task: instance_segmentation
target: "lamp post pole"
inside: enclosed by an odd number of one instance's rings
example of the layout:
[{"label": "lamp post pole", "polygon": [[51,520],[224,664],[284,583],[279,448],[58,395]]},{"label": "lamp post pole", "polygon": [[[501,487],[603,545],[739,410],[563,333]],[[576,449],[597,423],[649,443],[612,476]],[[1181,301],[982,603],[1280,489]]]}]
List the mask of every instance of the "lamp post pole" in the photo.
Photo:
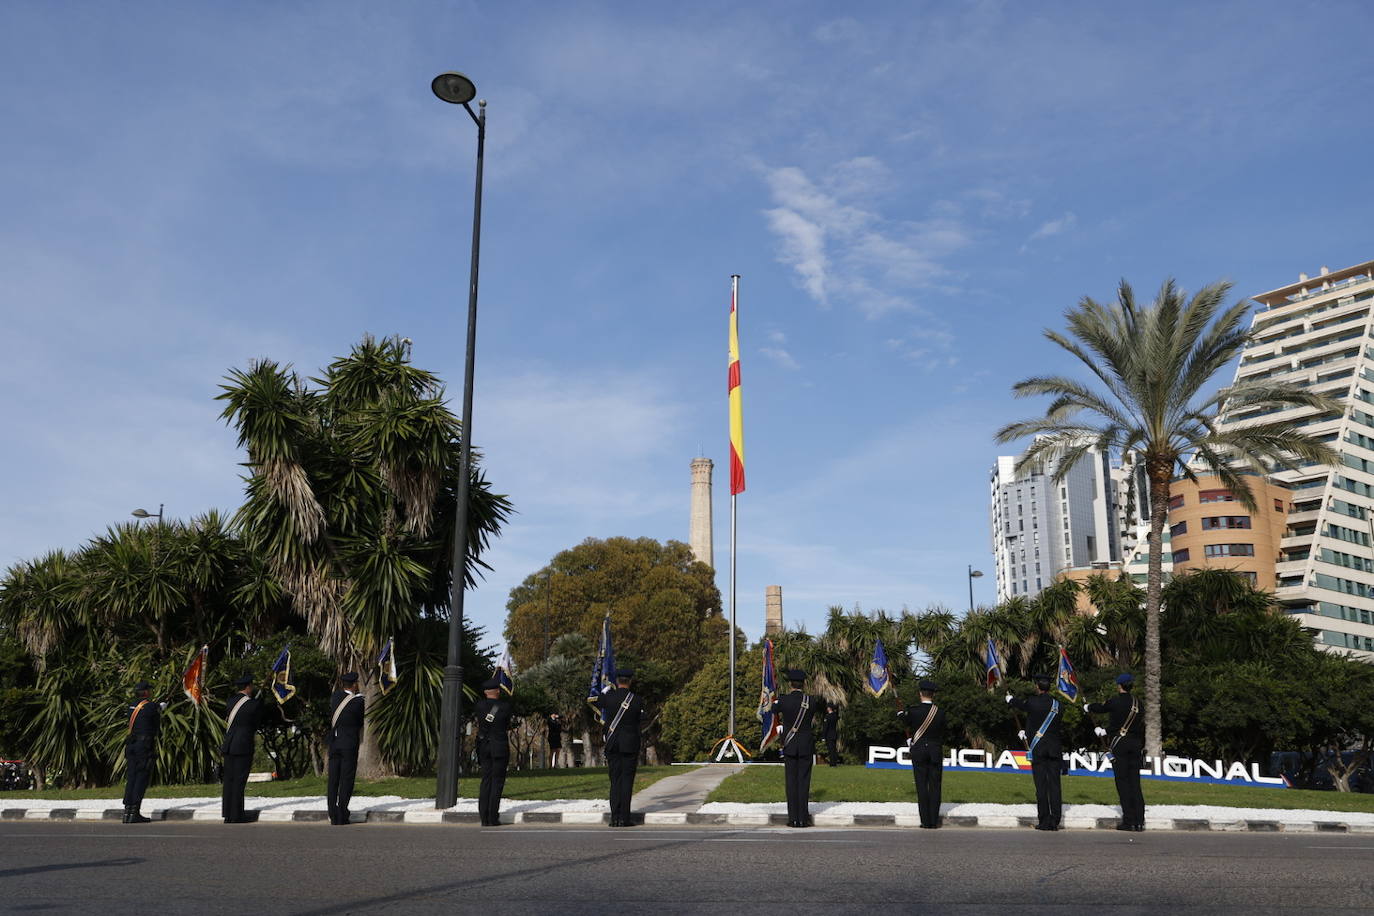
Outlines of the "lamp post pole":
[{"label": "lamp post pole", "polygon": [[969,605],[969,610],[971,613],[974,609],[973,584],[973,579],[984,576],[983,572],[979,570],[974,570],[969,564],[968,569]]},{"label": "lamp post pole", "polygon": [[445,102],[462,105],[478,128],[466,342],[466,350],[461,430],[462,435],[450,591],[450,615],[446,664],[443,677],[440,736],[437,767],[436,808],[447,809],[457,802],[463,670],[461,654],[468,541],[473,395],[486,104],[485,100],[478,103],[480,113],[474,113],[469,103],[476,95],[475,85],[465,75],[449,72],[438,75],[431,83],[435,95]]}]

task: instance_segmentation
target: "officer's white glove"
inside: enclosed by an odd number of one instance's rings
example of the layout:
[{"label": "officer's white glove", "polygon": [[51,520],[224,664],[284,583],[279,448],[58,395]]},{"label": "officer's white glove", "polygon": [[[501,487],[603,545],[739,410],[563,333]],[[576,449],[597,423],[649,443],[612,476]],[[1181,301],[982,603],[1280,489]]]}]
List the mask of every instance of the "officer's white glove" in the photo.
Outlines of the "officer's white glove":
[{"label": "officer's white glove", "polygon": [[1094,730],[1095,735],[1099,737],[1105,737],[1107,733],[1105,728],[1100,727],[1096,727]]},{"label": "officer's white glove", "polygon": [[1091,714],[1090,705],[1089,703],[1085,702],[1083,705],[1084,712],[1090,714]]},{"label": "officer's white glove", "polygon": [[168,705],[166,702],[160,702],[159,707],[160,711],[165,711]]},{"label": "officer's white glove", "polygon": [[1025,730],[1019,730],[1017,734],[1019,739],[1025,743],[1027,736]]},{"label": "officer's white glove", "polygon": [[1010,704],[1013,698],[1013,693],[1008,692],[1005,697],[1005,702]]}]

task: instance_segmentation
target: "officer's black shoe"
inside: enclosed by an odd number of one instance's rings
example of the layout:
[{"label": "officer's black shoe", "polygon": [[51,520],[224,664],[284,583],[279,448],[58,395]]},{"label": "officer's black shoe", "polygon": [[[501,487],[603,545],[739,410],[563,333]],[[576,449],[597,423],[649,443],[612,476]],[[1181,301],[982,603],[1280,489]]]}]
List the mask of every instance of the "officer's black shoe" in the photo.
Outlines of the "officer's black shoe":
[{"label": "officer's black shoe", "polygon": [[125,823],[136,824],[147,823],[151,823],[151,818],[141,815],[140,811],[136,808],[131,808]]},{"label": "officer's black shoe", "polygon": [[1133,831],[1137,829],[1135,825],[1123,822],[1118,824],[1115,829],[1119,831]]},{"label": "officer's black shoe", "polygon": [[1145,830],[1145,826],[1142,824],[1137,824],[1132,828],[1136,832],[1142,832]]}]

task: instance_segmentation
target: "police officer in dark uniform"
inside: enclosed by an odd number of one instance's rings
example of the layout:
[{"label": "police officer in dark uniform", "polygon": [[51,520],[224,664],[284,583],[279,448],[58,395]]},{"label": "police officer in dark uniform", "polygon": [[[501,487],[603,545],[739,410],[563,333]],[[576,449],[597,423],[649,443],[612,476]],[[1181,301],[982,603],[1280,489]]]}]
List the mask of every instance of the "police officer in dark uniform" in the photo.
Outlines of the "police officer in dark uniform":
[{"label": "police officer in dark uniform", "polygon": [[227,727],[221,750],[223,754],[223,776],[222,815],[226,824],[250,822],[244,813],[244,793],[253,758],[255,746],[255,735],[259,725],[262,704],[260,699],[255,697],[251,677],[243,676],[233,682],[238,691],[230,694],[226,706]]},{"label": "police officer in dark uniform", "polygon": [[814,722],[816,714],[825,704],[821,698],[804,694],[803,689],[806,673],[798,668],[786,672],[792,690],[775,701],[774,714],[780,716],[782,731],[782,753],[784,764],[789,827],[804,828],[813,826],[809,811],[809,789],[815,749]]},{"label": "police officer in dark uniform", "polygon": [[632,827],[631,801],[641,739],[641,722],[644,712],[644,702],[629,689],[633,678],[633,670],[621,669],[616,672],[617,687],[601,695],[598,704],[606,725],[605,751],[610,777],[610,827]]},{"label": "police officer in dark uniform", "polygon": [[502,698],[500,681],[494,678],[483,682],[484,698],[477,701],[474,707],[474,714],[477,726],[477,749],[481,778],[479,793],[479,814],[482,826],[500,826],[500,805],[508,768],[510,755],[508,732],[513,712],[513,705],[509,700]]},{"label": "police officer in dark uniform", "polygon": [[839,754],[837,745],[838,739],[838,727],[839,711],[833,703],[827,703],[826,714],[823,725],[823,737],[827,747],[827,757],[828,765],[833,767],[839,765]]},{"label": "police officer in dark uniform", "polygon": [[151,819],[141,814],[141,805],[149,783],[154,759],[156,739],[159,733],[162,705],[150,700],[150,684],[142,681],[134,685],[135,699],[130,705],[125,751],[126,763],[126,786],[123,799],[123,824],[148,823]]},{"label": "police officer in dark uniform", "polygon": [[1037,801],[1038,819],[1036,830],[1059,830],[1062,817],[1061,786],[1062,742],[1061,738],[1062,710],[1059,703],[1049,693],[1051,679],[1048,675],[1038,674],[1033,679],[1037,691],[1034,696],[1024,699],[1014,697],[1011,693],[1006,693],[1006,702],[1027,714],[1026,729],[1018,735],[1024,740],[1029,732],[1030,755]]},{"label": "police officer in dark uniform", "polygon": [[328,750],[327,805],[331,825],[346,825],[350,823],[351,814],[349,807],[355,784],[358,757],[364,723],[365,701],[358,689],[358,674],[349,671],[340,677],[342,688],[334,691],[330,703],[331,716],[327,742]]},{"label": "police officer in dark uniform", "polygon": [[547,737],[549,749],[549,766],[556,769],[559,765],[559,758],[562,746],[562,735],[564,723],[560,713],[554,712],[546,716]]},{"label": "police officer in dark uniform", "polygon": [[1085,713],[1107,713],[1109,717],[1107,728],[1094,728],[1097,735],[1108,739],[1116,786],[1122,811],[1122,819],[1116,830],[1144,831],[1145,804],[1141,788],[1140,771],[1143,764],[1145,733],[1144,715],[1138,700],[1131,693],[1134,679],[1130,673],[1123,673],[1116,678],[1117,694],[1105,703],[1084,704]]},{"label": "police officer in dark uniform", "polygon": [[934,704],[934,695],[938,688],[936,684],[928,679],[919,682],[920,703],[897,711],[908,730],[910,753],[922,828],[935,829],[940,827],[940,816],[943,762],[943,744],[946,721],[946,712]]}]

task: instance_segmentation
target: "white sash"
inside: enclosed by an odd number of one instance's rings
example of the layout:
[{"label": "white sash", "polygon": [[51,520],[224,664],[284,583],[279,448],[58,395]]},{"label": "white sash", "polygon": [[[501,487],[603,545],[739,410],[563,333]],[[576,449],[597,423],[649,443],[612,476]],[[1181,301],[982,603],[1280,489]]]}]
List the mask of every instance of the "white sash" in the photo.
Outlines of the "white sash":
[{"label": "white sash", "polygon": [[353,700],[361,696],[361,693],[352,693],[339,703],[334,712],[331,721],[331,729],[335,728],[340,717],[346,706]]},{"label": "white sash", "polygon": [[232,728],[234,720],[237,714],[242,707],[243,703],[248,699],[248,695],[240,695],[240,699],[230,711],[226,724],[226,732]]}]

